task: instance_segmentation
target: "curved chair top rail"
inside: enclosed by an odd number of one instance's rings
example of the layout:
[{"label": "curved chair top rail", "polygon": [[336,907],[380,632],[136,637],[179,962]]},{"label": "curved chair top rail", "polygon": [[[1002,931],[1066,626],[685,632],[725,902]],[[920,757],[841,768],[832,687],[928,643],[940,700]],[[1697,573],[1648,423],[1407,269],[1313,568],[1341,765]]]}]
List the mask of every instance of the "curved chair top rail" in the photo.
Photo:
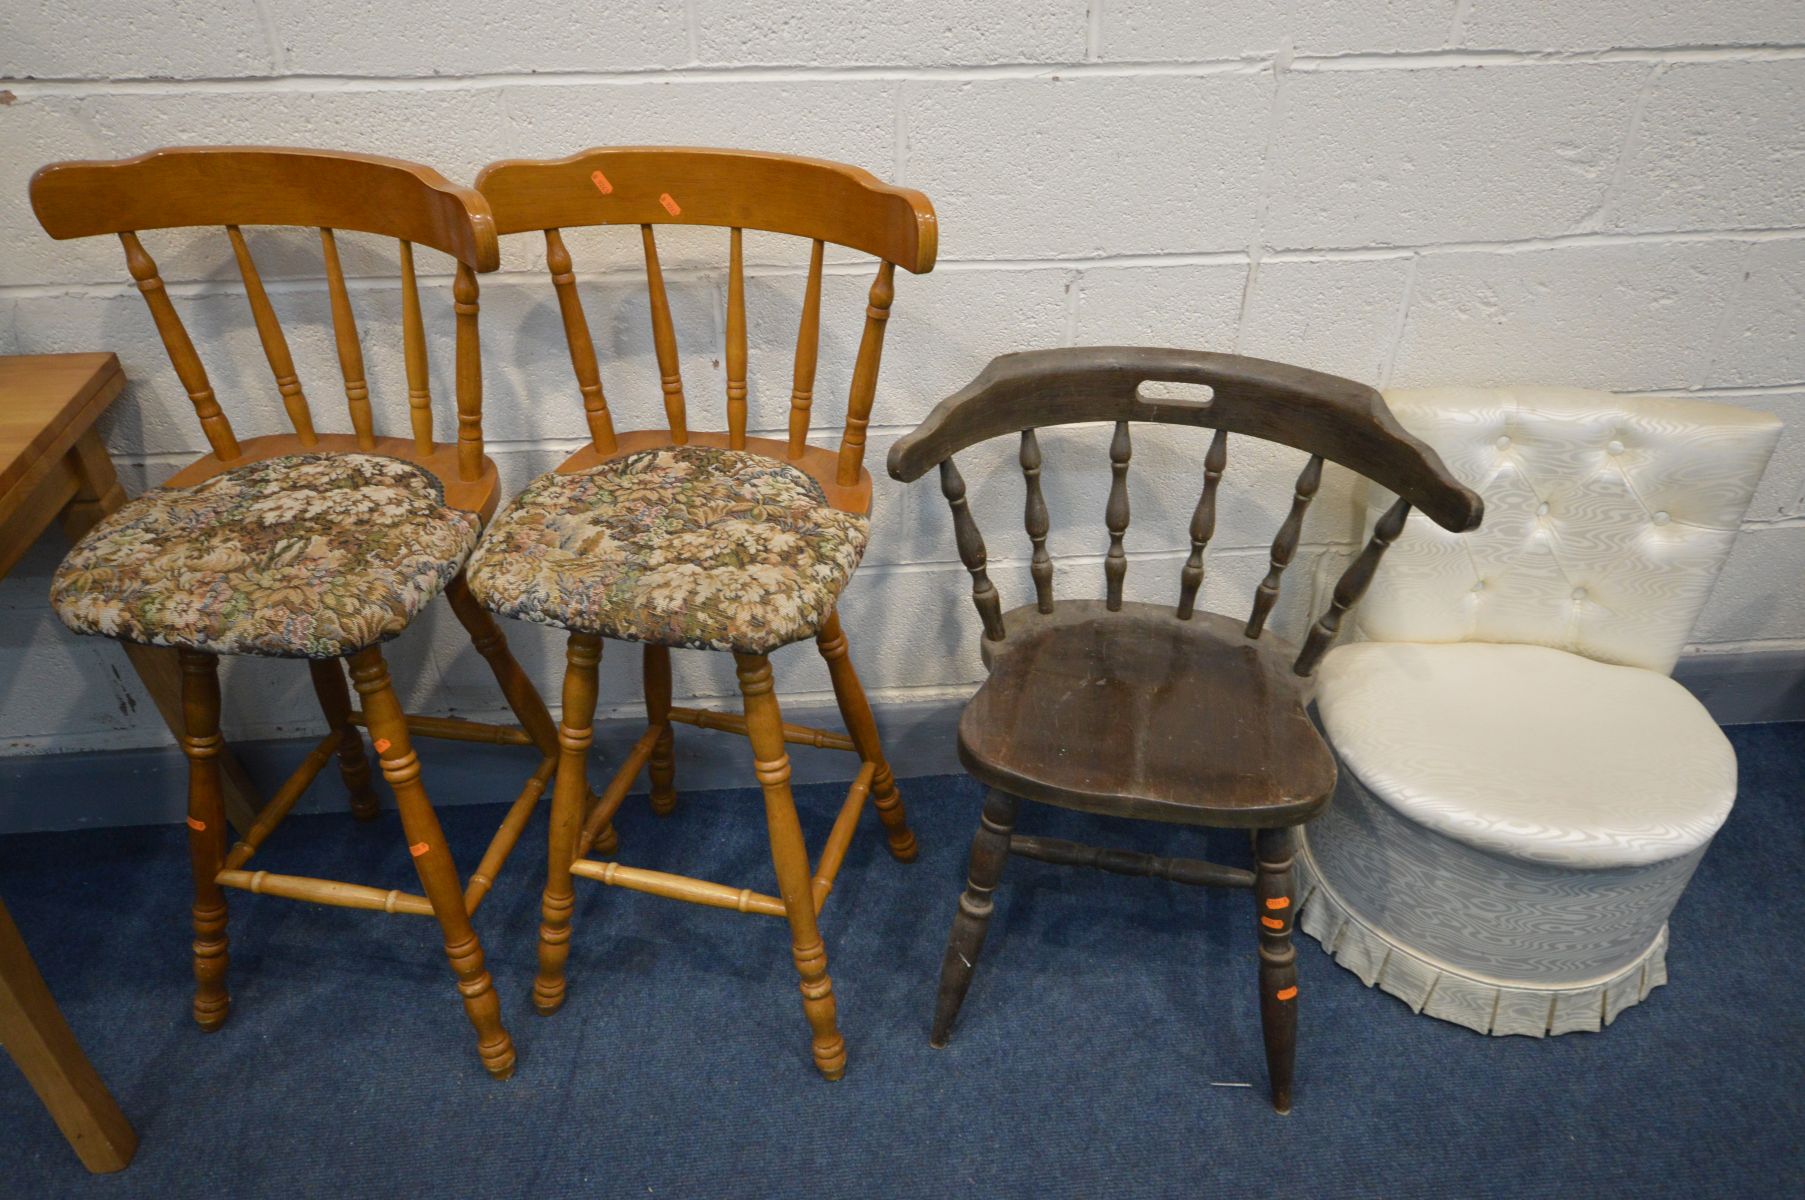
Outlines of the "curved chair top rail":
[{"label": "curved chair top rail", "polygon": [[690,224],[754,229],[831,242],[865,252],[917,274],[932,270],[937,254],[937,221],[933,207],[923,193],[883,183],[862,169],[825,160],[745,150],[681,147],[610,147],[590,149],[556,160],[509,160],[492,163],[480,172],[475,184],[491,204],[500,233],[598,225]]},{"label": "curved chair top rail", "polygon": [[481,273],[499,267],[499,244],[487,201],[474,189],[457,185],[429,167],[387,157],[305,148],[244,146],[240,147],[168,147],[127,159],[57,162],[41,168],[31,179],[30,192],[34,212],[51,237],[62,239],[172,227],[262,225],[327,227],[392,237],[438,249]]},{"label": "curved chair top rail", "polygon": [[[966,387],[940,403],[918,428],[895,443],[888,457],[888,473],[902,482],[912,481],[962,449],[996,436],[1054,425],[1096,421],[1145,422],[1214,428],[1284,444],[1344,465],[1386,487],[1444,527],[1457,532],[1476,528],[1484,514],[1481,498],[1457,480],[1433,451],[1396,422],[1376,389],[1347,379],[1286,364],[1233,355],[1180,349],[1136,347],[1076,347],[1023,352],[997,357]],[[1137,391],[1144,381],[1208,385],[1214,393],[1208,402],[1143,398]]]}]

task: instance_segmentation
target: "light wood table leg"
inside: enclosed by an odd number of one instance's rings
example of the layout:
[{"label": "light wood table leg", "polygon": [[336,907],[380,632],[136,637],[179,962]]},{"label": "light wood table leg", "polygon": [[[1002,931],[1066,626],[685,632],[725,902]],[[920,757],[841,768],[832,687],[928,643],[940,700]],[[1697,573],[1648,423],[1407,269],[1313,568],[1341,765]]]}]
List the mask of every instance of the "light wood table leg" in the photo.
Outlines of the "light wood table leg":
[{"label": "light wood table leg", "polygon": [[[79,541],[105,517],[125,504],[127,499],[98,431],[91,429],[75,444],[73,454],[81,480],[80,490],[62,513],[62,528],[71,542]],[[181,695],[181,670],[176,650],[121,642],[122,648],[172,734],[179,740],[183,736],[184,719]],[[250,829],[262,802],[255,784],[228,746],[223,748],[219,759],[227,819],[241,835]]]},{"label": "light wood table leg", "polygon": [[0,902],[0,1041],[45,1105],[72,1148],[91,1173],[120,1171],[130,1163],[138,1144],[137,1136],[81,1049],[47,987],[4,904]]}]

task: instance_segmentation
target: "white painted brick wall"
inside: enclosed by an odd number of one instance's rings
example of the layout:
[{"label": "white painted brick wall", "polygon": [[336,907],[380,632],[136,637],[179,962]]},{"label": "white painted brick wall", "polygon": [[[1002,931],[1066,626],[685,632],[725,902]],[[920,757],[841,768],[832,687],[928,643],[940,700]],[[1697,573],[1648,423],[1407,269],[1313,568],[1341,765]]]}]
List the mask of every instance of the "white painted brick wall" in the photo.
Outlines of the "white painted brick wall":
[{"label": "white painted brick wall", "polygon": [[[932,276],[900,278],[869,462],[880,469],[875,544],[843,603],[859,667],[880,701],[949,695],[978,679],[974,623],[938,489],[893,485],[880,466],[892,441],[998,352],[1064,343],[1146,342],[1241,350],[1388,384],[1562,382],[1628,391],[1688,391],[1781,414],[1790,425],[1696,638],[1726,648],[1805,643],[1805,209],[1805,7],[1794,0],[1624,0],[1558,5],[1532,0],[1029,0],[1014,4],[655,0],[629,8],[556,0],[484,5],[467,0],[141,0],[131,3],[0,6],[0,353],[116,348],[134,381],[106,427],[129,487],[155,485],[205,445],[112,244],[50,242],[25,203],[29,172],[54,158],[126,155],[170,143],[289,143],[361,148],[423,160],[467,181],[485,161],[614,142],[755,146],[851,161],[932,195],[943,223],[942,264]],[[115,647],[63,634],[43,602],[60,546],[47,538],[0,588],[0,753],[162,742],[167,738]],[[536,239],[513,237],[483,290],[489,442],[510,491],[559,461],[585,434]],[[243,434],[277,431],[280,413],[222,240],[177,232],[151,244]],[[571,235],[619,424],[653,424],[662,416],[634,238],[588,231]],[[1173,595],[1199,474],[1197,434],[1146,430],[1135,441],[1129,594],[1152,599]],[[1247,603],[1302,456],[1273,448],[1236,452],[1205,598],[1227,608]],[[724,234],[683,230],[661,238],[697,422],[720,422]],[[803,257],[787,238],[748,237],[752,412],[758,430],[783,428]],[[1106,429],[1046,436],[1046,471],[1061,589],[1100,590]],[[323,428],[344,428],[314,244],[269,233],[258,252]],[[437,611],[393,652],[397,677],[418,704],[479,714],[497,709],[492,683],[447,613]],[[402,372],[390,247],[344,239],[375,397],[397,418]],[[834,253],[827,286],[816,440],[836,434],[870,270],[857,255]],[[1012,447],[970,454],[965,471],[1006,595],[1028,591]],[[308,685],[291,665],[239,660],[228,667],[238,737],[312,727]],[[1353,518],[1345,477],[1330,476],[1275,624],[1295,633],[1318,565],[1347,543]],[[721,655],[678,655],[677,691],[712,699],[735,691]],[[800,647],[777,657],[778,684],[790,698],[826,697],[819,657]],[[554,696],[560,639],[516,624],[513,643]],[[603,664],[604,697],[637,704],[637,655],[616,646]],[[445,260],[427,254],[429,329],[447,343]],[[450,393],[448,352],[434,360],[436,391]]]}]

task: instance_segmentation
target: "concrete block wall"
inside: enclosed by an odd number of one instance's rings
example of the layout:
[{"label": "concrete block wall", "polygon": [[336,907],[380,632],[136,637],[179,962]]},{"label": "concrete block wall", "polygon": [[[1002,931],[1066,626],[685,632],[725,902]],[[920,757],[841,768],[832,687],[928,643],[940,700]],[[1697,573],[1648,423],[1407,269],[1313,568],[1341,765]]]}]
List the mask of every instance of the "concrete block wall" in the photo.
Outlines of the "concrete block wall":
[{"label": "concrete block wall", "polygon": [[[52,159],[125,155],[172,143],[280,143],[358,148],[423,160],[464,181],[487,161],[613,143],[744,145],[846,160],[929,193],[943,222],[942,263],[929,277],[900,277],[869,461],[880,474],[874,547],[843,603],[857,664],[880,706],[954,699],[979,678],[967,587],[933,483],[902,489],[880,476],[888,445],[997,352],[1102,341],[1181,344],[1283,358],[1381,384],[1566,383],[1635,392],[1689,392],[1773,411],[1793,422],[1696,637],[1702,649],[1798,648],[1805,639],[1805,205],[1805,10],[1792,0],[1620,0],[1562,7],[1533,0],[1026,0],[1013,4],[654,0],[628,7],[560,1],[350,0],[78,0],[0,10],[0,353],[115,348],[134,381],[106,428],[130,487],[152,486],[205,447],[113,244],[50,242],[25,202],[29,172]],[[48,538],[0,588],[0,755],[166,743],[168,738],[114,646],[65,635],[43,602],[60,545]],[[489,444],[512,490],[577,446],[585,434],[538,245],[520,236],[483,287]],[[242,434],[280,430],[280,409],[221,235],[162,234],[149,241]],[[620,427],[661,417],[634,238],[612,231],[572,239]],[[1203,444],[1189,435],[1146,430],[1135,443],[1129,593],[1173,597]],[[1250,598],[1302,456],[1247,448],[1231,464],[1206,600],[1237,609]],[[1070,594],[1100,592],[1107,429],[1075,429],[1045,439],[1059,586]],[[721,423],[724,233],[664,238],[694,423]],[[780,238],[749,238],[753,426],[781,430],[806,249]],[[344,429],[315,243],[269,232],[254,242],[323,428]],[[495,690],[446,612],[394,646],[395,673],[422,707],[479,716],[498,712]],[[346,250],[378,412],[403,429],[398,305],[390,246],[348,236]],[[231,736],[264,738],[314,729],[311,694],[293,665],[235,661],[227,679]],[[870,264],[843,254],[831,263],[815,438],[835,438]],[[1027,593],[1018,471],[1004,446],[965,465],[1006,598]],[[1296,634],[1319,566],[1350,539],[1353,506],[1340,480],[1319,499],[1275,626]],[[449,394],[448,276],[442,259],[425,265],[438,394]],[[817,655],[800,646],[777,657],[778,684],[793,705],[829,696]],[[708,704],[734,693],[722,656],[680,654],[677,690]],[[619,713],[638,703],[636,653],[609,647],[603,701]],[[553,697],[559,639],[522,625],[510,637]]]}]

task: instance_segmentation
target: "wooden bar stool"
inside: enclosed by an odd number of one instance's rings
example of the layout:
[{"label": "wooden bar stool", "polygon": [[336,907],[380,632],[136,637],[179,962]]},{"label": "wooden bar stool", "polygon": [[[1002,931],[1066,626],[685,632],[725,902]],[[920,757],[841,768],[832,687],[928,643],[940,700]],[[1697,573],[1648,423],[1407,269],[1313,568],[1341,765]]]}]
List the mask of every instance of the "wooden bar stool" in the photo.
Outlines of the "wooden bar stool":
[{"label": "wooden bar stool", "polygon": [[[935,214],[925,197],[841,164],[762,153],[674,148],[590,150],[561,160],[496,162],[477,177],[502,233],[542,231],[591,442],[527,489],[496,521],[471,563],[471,590],[493,611],[570,631],[535,1006],[548,1015],[563,1003],[573,901],[571,875],[694,903],[787,918],[818,1070],[831,1080],[844,1074],[845,1056],[817,915],[831,888],[867,798],[876,806],[894,858],[910,862],[917,849],[833,605],[866,547],[872,481],[861,465],[897,265],[917,274],[932,269],[936,250]],[[678,722],[747,736],[765,801],[778,896],[587,857],[639,771],[649,769],[653,810],[668,814],[674,804],[672,729]],[[562,227],[637,226],[644,253],[652,329],[668,427],[616,435]],[[730,230],[726,330],[726,433],[690,432],[672,318],[655,239],[655,225],[725,226]],[[762,230],[812,239],[792,381],[787,441],[749,437],[743,229]],[[812,447],[807,440],[819,338],[824,248],[830,242],[878,257],[839,450]],[[641,642],[648,727],[586,817],[582,810],[603,637]],[[812,873],[791,794],[787,741],[856,752],[863,763]],[[769,653],[811,637],[826,660],[847,735],[784,723],[772,686]],[[669,648],[677,646],[734,653],[745,713],[717,714],[672,705]]]},{"label": "wooden bar stool", "polygon": [[[489,614],[471,598],[461,567],[499,499],[497,472],[483,448],[476,274],[499,265],[495,230],[482,196],[420,165],[363,155],[278,148],[177,148],[120,161],[52,163],[31,181],[32,206],[47,232],[59,239],[114,233],[212,449],[163,486],[118,508],[79,543],[54,576],[52,603],[73,631],[179,649],[190,777],[188,827],[194,882],[194,1017],[204,1030],[218,1029],[228,1017],[226,887],[346,907],[436,917],[487,1070],[505,1079],[516,1059],[471,921],[557,766],[556,726]],[[235,435],[139,231],[224,225],[259,337],[294,432],[241,440]],[[306,660],[329,731],[230,849],[221,792],[219,655],[246,654]],[[246,869],[251,859],[335,754],[357,818],[378,813],[359,725],[367,727],[392,788],[424,894]],[[242,225],[317,226],[352,434],[319,433]],[[424,786],[412,735],[535,746],[543,756],[468,883],[461,883]],[[520,728],[405,714],[394,691],[379,643],[400,634],[441,590],[495,675]],[[358,331],[337,245],[342,229],[397,238],[411,438],[376,436]],[[434,442],[426,335],[413,257],[418,243],[455,260],[456,441]],[[362,706],[354,709],[340,660],[346,660]]]},{"label": "wooden bar stool", "polygon": [[[1258,908],[1260,1006],[1274,1106],[1290,1111],[1296,1023],[1294,830],[1324,807],[1335,787],[1335,760],[1306,713],[1309,678],[1414,505],[1446,529],[1469,530],[1481,520],[1481,499],[1454,479],[1433,452],[1396,423],[1375,390],[1351,381],[1273,362],[1184,350],[1106,347],[1039,351],[999,357],[969,386],[940,404],[888,457],[891,476],[910,482],[937,465],[983,628],[981,651],[990,673],[961,716],[958,753],[969,771],[989,787],[943,963],[930,1042],[944,1047],[971,980],[1005,862],[1012,856],[1186,883],[1253,889]],[[1212,429],[1176,608],[1124,601],[1132,421]],[[1246,621],[1196,609],[1231,432],[1309,452]],[[1037,427],[1112,421],[1105,600],[1055,600]],[[1265,630],[1326,461],[1335,461],[1397,493],[1366,547],[1341,577],[1330,605],[1299,650]],[[1006,612],[987,573],[985,550],[953,454],[1008,433],[1019,435],[1035,601]],[[1018,797],[1107,816],[1252,830],[1256,870],[1089,846],[1015,833]],[[1138,390],[1147,381],[1212,388],[1208,401],[1143,397]]]}]

